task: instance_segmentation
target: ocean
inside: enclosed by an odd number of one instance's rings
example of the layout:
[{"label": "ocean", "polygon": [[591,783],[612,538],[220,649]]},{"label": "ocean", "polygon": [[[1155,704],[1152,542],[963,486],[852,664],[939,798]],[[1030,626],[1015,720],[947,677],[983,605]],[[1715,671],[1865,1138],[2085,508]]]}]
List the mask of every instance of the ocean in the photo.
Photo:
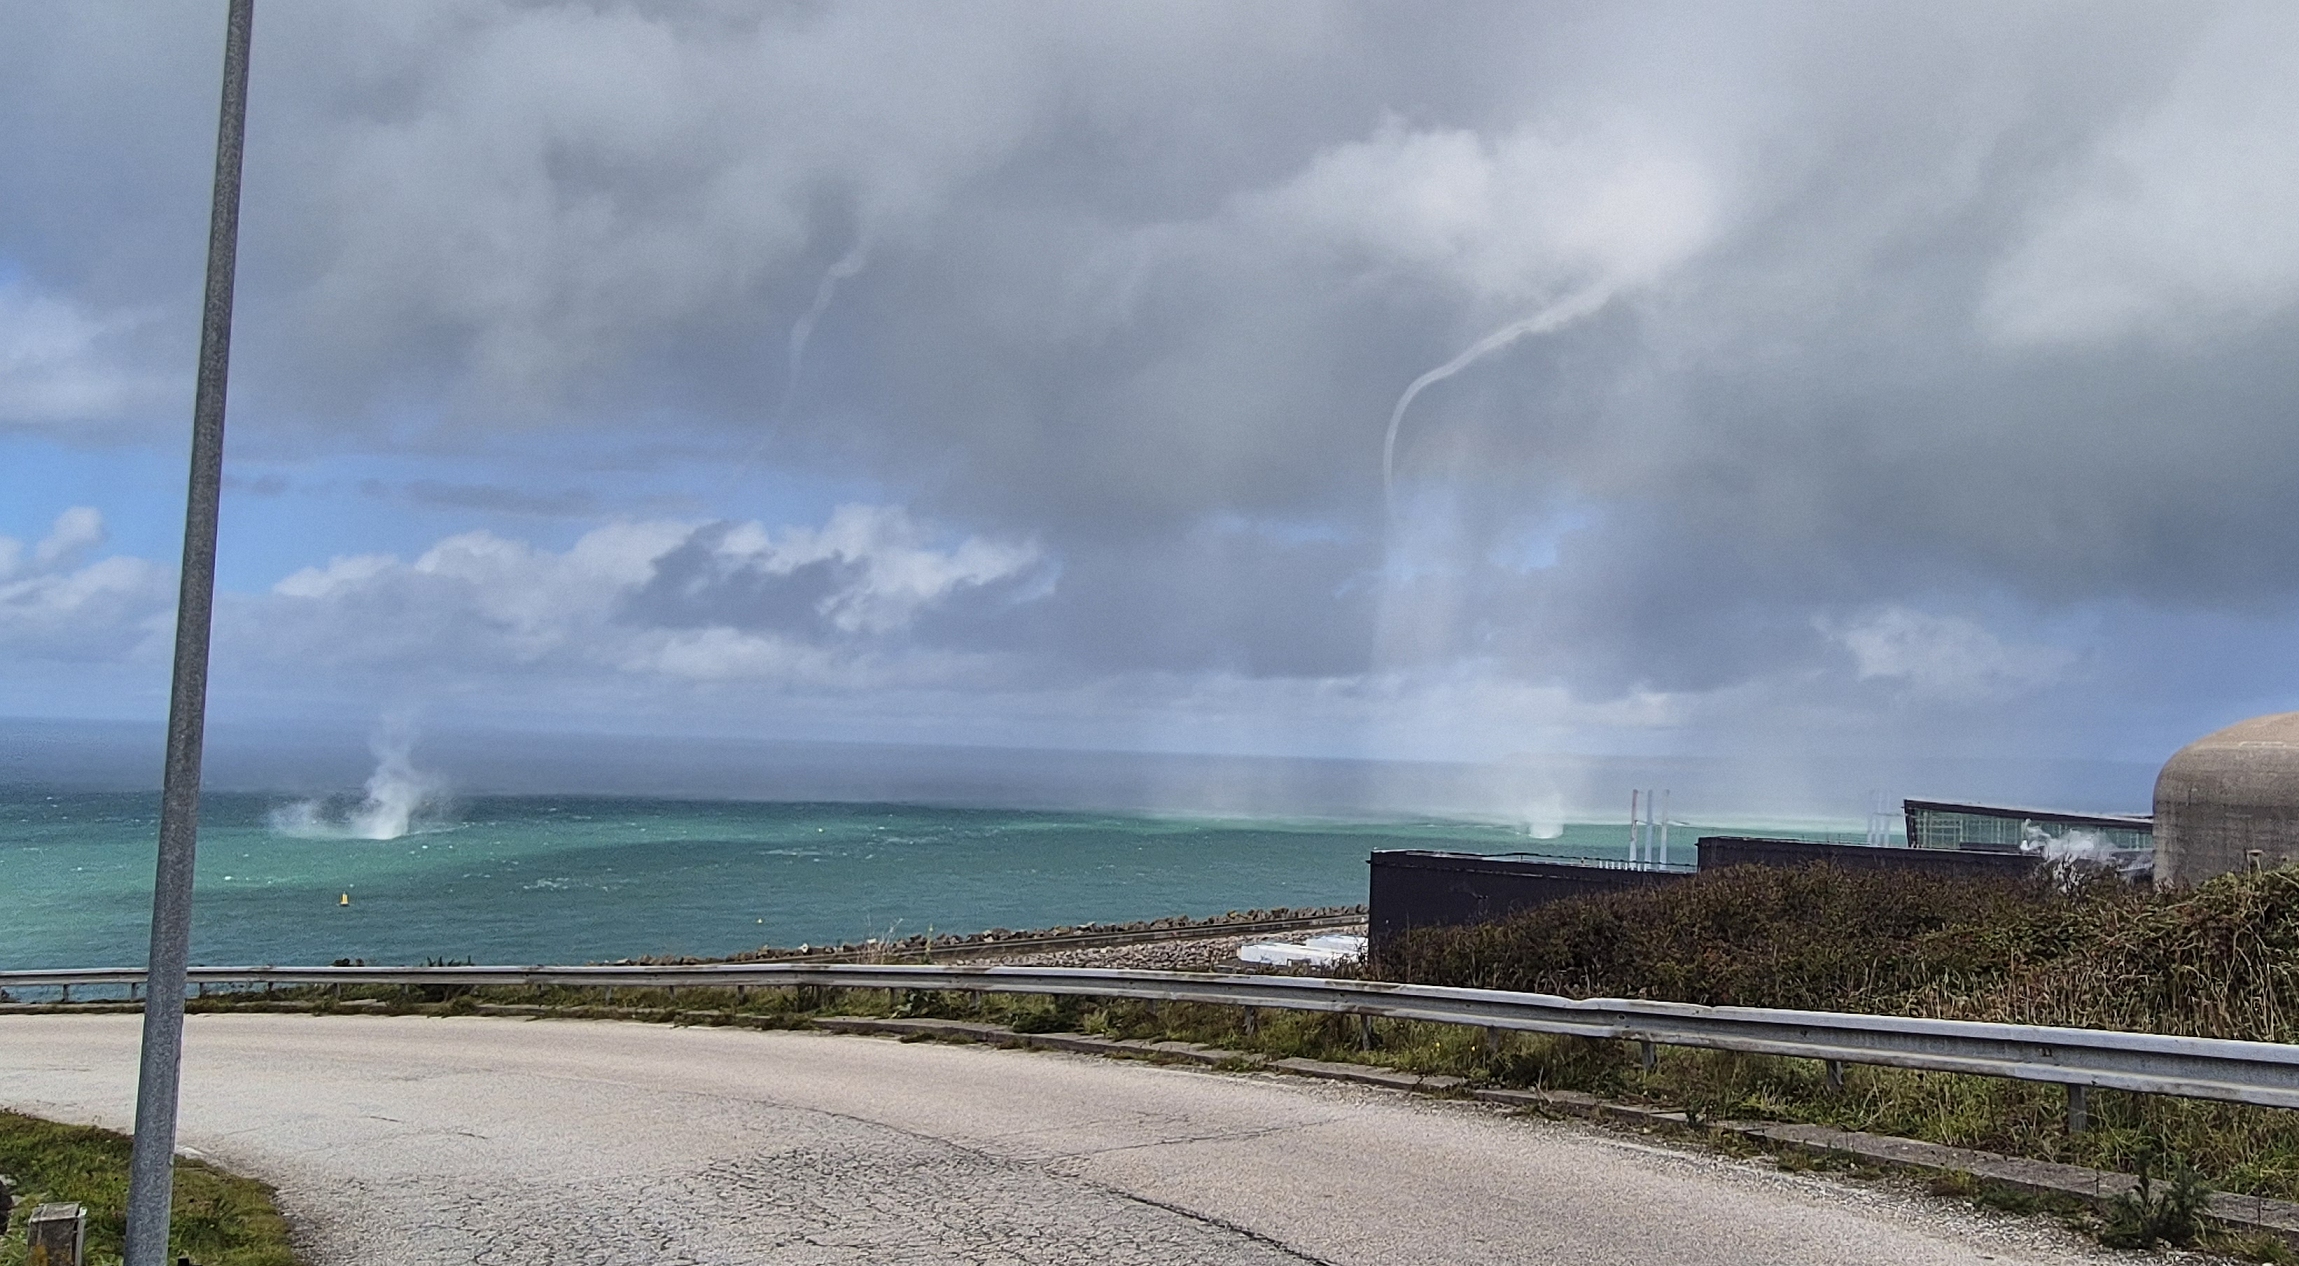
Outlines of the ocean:
[{"label": "ocean", "polygon": [[[1366,900],[1366,855],[1379,848],[1432,848],[1618,858],[1626,855],[1626,825],[1568,825],[1557,839],[1529,840],[1521,827],[1435,819],[1332,821],[854,804],[522,796],[480,797],[391,811],[257,794],[208,794],[203,801],[192,958],[202,964],[417,963],[436,958],[493,963],[588,962],[648,955],[718,956],[758,947],[1219,913],[1243,909],[1354,904]],[[140,965],[145,961],[158,807],[157,793],[0,790],[0,969]],[[1676,827],[1677,855],[1689,860],[1697,828]]]}]

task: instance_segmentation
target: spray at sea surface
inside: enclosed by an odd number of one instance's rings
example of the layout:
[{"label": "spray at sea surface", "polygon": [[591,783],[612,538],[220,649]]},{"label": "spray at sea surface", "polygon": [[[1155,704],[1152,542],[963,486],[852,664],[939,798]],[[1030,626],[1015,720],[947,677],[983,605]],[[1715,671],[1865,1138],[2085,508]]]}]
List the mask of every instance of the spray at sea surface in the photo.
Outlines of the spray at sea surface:
[{"label": "spray at sea surface", "polygon": [[362,800],[345,806],[325,798],[305,799],[271,809],[268,818],[273,831],[299,839],[397,840],[415,832],[440,827],[447,808],[445,780],[414,765],[415,728],[409,719],[388,718],[369,743],[377,765],[364,786]]}]

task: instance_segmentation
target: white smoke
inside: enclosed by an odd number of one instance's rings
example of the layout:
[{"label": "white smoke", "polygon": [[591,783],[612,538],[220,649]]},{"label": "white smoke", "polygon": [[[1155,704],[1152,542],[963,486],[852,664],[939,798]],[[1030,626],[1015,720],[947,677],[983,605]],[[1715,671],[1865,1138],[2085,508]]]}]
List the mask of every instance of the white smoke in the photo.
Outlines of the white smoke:
[{"label": "white smoke", "polygon": [[275,809],[270,815],[270,827],[279,833],[301,838],[392,840],[426,828],[443,810],[446,785],[439,776],[415,767],[411,756],[417,736],[412,718],[397,714],[386,717],[369,742],[377,764],[364,786],[364,798],[338,815],[327,798],[306,800]]},{"label": "white smoke", "polygon": [[2102,832],[2073,827],[2050,833],[2031,821],[2023,830],[2022,851],[2029,854],[2041,853],[2049,862],[2111,868],[2128,875],[2148,868],[2153,864],[2153,854],[2150,850],[2117,848]]},{"label": "white smoke", "polygon": [[2023,830],[2022,850],[2029,853],[2040,852],[2049,860],[2107,863],[2113,859],[2113,851],[2100,833],[2076,828],[2057,833],[2048,833],[2031,822]]}]

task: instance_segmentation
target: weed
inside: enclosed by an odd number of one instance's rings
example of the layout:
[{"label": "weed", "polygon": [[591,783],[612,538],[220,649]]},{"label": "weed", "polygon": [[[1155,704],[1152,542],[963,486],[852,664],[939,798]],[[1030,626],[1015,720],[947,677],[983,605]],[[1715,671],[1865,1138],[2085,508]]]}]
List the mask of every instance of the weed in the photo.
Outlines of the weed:
[{"label": "weed", "polygon": [[[2202,1211],[2212,1189],[2183,1157],[2173,1156],[2167,1163],[2152,1147],[2141,1154],[2135,1188],[2115,1198],[2108,1207],[2100,1237],[2109,1247],[2149,1249],[2162,1242],[2180,1248],[2194,1243],[2202,1230]],[[2161,1164],[2166,1181],[2159,1188],[2155,1180]]]}]

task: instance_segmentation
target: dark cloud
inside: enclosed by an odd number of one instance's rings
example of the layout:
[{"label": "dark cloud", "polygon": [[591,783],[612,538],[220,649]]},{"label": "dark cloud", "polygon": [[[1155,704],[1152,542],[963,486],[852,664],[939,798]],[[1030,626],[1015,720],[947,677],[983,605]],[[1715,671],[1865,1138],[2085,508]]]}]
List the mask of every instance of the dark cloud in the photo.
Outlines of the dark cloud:
[{"label": "dark cloud", "polygon": [[[1603,706],[1656,693],[1792,715],[1916,700],[1938,711],[2074,689],[2161,643],[2148,619],[2280,621],[2299,578],[2299,394],[2299,21],[2277,6],[1976,5],[1889,9],[1810,5],[1014,6],[288,6],[259,25],[234,436],[269,453],[522,449],[538,468],[663,447],[880,487],[924,522],[1029,550],[911,602],[857,553],[782,554],[709,527],[662,555],[619,617],[649,627],[819,638],[867,633],[962,654],[1027,655],[1049,683],[1182,676],[1336,680],[1458,670]],[[0,161],[12,190],[0,251],[23,268],[0,321],[61,331],[0,400],[20,428],[123,427],[126,406],[187,365],[205,166],[216,11],[75,7],[0,18]],[[1380,441],[1399,392],[1482,337],[1573,294],[1592,314],[1508,345],[1418,395],[1400,427],[1397,500],[1384,503]],[[563,518],[631,513],[615,499],[429,479],[387,489],[432,506]],[[803,363],[790,380],[791,327],[813,312]]]}]

